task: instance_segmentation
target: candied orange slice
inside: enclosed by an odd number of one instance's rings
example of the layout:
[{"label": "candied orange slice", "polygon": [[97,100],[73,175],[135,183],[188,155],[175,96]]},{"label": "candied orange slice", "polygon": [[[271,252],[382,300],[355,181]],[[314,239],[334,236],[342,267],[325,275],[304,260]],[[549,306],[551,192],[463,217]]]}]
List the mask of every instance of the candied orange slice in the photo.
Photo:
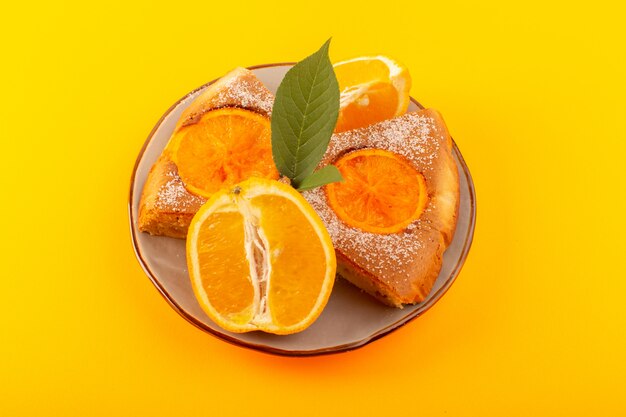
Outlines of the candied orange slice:
[{"label": "candied orange slice", "polygon": [[292,187],[273,180],[252,178],[238,185],[215,193],[202,207],[191,222],[187,240],[187,261],[193,289],[202,308],[213,321],[224,329],[234,332],[244,332],[258,330],[278,334],[289,334],[303,330],[315,321],[327,303],[335,279],[336,261],[332,241],[320,218],[306,200]]},{"label": "candied orange slice", "polygon": [[172,158],[178,169],[178,173],[188,191],[207,198],[222,188],[231,186],[251,177],[277,179],[279,175],[272,158],[270,122],[268,118],[251,111],[237,108],[224,108],[206,112],[196,123],[183,127],[175,133],[170,144]]},{"label": "candied orange slice", "polygon": [[325,187],[328,203],[342,221],[351,226],[356,227],[368,232],[384,234],[400,232],[420,216],[426,206],[427,198],[426,182],[422,174],[417,171],[409,161],[402,156],[386,150],[374,149],[364,149],[351,152],[338,159],[334,164],[342,174],[344,181],[330,184]]},{"label": "candied orange slice", "polygon": [[334,65],[334,70],[338,80],[340,91],[340,111],[335,131],[339,132],[367,126],[371,124],[398,116],[406,112],[410,101],[409,93],[411,85],[411,79],[407,68],[395,61],[385,56],[376,56],[374,57],[362,57],[340,62]]}]

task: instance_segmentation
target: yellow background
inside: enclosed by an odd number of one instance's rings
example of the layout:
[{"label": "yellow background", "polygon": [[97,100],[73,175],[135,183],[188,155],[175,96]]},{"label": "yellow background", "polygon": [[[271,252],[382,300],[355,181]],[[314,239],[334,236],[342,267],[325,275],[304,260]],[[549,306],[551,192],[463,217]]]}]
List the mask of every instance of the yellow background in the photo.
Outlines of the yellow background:
[{"label": "yellow background", "polygon": [[[245,416],[338,415],[511,416],[544,415],[625,415],[626,343],[625,196],[625,95],[624,11],[613,2],[530,1],[522,2],[411,1],[374,3],[331,1],[311,2],[131,2],[15,2],[3,6],[0,22],[2,40],[0,126],[2,144],[1,183],[2,253],[0,372],[0,416],[64,415],[186,415]],[[333,61],[365,54],[385,53],[407,64],[413,76],[412,95],[424,104],[441,110],[472,172],[478,195],[478,220],[473,248],[461,275],[443,299],[425,315],[396,332],[361,349],[344,354],[302,359],[271,356],[226,344],[194,328],[169,307],[143,273],[131,249],[126,206],[132,165],[147,135],[162,113],[182,95],[234,67],[300,59],[317,49],[330,35]]]}]

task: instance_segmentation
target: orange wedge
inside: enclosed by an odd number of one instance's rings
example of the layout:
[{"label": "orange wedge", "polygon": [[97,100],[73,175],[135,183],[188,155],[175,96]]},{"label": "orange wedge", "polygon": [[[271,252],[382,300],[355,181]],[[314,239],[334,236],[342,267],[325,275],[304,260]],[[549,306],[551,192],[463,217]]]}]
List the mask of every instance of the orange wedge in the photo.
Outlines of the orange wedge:
[{"label": "orange wedge", "polygon": [[422,174],[417,171],[406,158],[389,151],[377,149],[364,149],[348,153],[334,163],[342,175],[345,181],[329,184],[325,188],[329,205],[344,223],[372,233],[386,234],[400,232],[420,216],[426,206],[427,198],[426,182]]},{"label": "orange wedge", "polygon": [[341,95],[340,112],[335,131],[339,132],[367,126],[374,123],[401,115],[405,113],[410,102],[409,93],[411,85],[411,79],[407,68],[397,62],[385,56],[375,56],[373,57],[362,57],[340,62],[334,65],[334,70],[338,80]]},{"label": "orange wedge", "polygon": [[246,332],[256,330],[278,334],[290,334],[303,330],[315,321],[327,303],[335,279],[336,261],[331,239],[320,218],[302,196],[290,186],[272,180],[252,178],[238,185],[215,193],[195,216],[190,225],[187,241],[187,262],[193,288],[200,305],[210,318],[221,327],[231,332]]},{"label": "orange wedge", "polygon": [[251,111],[237,108],[223,108],[206,112],[197,123],[183,127],[174,134],[170,144],[172,158],[178,169],[179,174],[187,190],[197,195],[207,198],[222,188],[231,186],[251,177],[277,179],[279,175],[272,158],[270,122],[268,118]]}]

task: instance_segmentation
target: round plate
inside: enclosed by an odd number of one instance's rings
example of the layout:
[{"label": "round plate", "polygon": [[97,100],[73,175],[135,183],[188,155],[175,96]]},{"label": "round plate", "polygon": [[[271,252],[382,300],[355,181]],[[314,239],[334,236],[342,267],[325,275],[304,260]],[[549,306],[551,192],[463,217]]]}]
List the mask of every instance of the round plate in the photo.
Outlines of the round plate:
[{"label": "round plate", "polygon": [[[315,323],[301,333],[285,336],[280,336],[257,332],[238,334],[225,331],[210,320],[196,301],[187,271],[184,240],[154,236],[138,231],[136,222],[141,193],[149,171],[168,141],[182,112],[210,82],[180,99],[161,117],[144,144],[137,158],[132,175],[129,204],[129,211],[132,240],[137,257],[146,274],[172,307],[187,320],[201,329],[221,339],[234,344],[274,354],[298,356],[325,354],[350,350],[360,347],[393,331],[422,314],[439,300],[455,280],[465,260],[471,245],[475,223],[476,206],[474,186],[468,169],[455,143],[453,153],[460,175],[460,206],[456,232],[453,241],[445,252],[441,271],[432,290],[424,302],[399,309],[385,306],[342,279],[338,277],[326,308]],[[250,68],[269,90],[274,93],[291,63],[255,66]],[[412,99],[409,111],[423,108],[416,100]]]}]

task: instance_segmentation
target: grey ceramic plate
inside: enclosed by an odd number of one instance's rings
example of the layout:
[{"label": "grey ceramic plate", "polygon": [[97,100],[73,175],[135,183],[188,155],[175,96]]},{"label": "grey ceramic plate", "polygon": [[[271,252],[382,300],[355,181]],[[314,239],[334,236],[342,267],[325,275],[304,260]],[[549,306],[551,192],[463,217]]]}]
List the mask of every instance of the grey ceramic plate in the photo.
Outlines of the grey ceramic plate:
[{"label": "grey ceramic plate", "polygon": [[[155,237],[138,231],[136,220],[141,192],[149,170],[165,146],[181,113],[207,85],[205,85],[182,98],[165,113],[151,132],[138,156],[132,175],[129,204],[131,235],[137,257],[146,274],[172,307],[187,320],[199,328],[221,339],[234,344],[275,354],[299,356],[325,354],[358,348],[395,330],[423,313],[437,302],[452,284],[460,271],[471,245],[475,222],[476,205],[474,188],[469,171],[455,143],[453,153],[460,173],[460,208],[458,222],[453,242],[444,254],[443,266],[431,292],[424,302],[401,309],[386,307],[338,277],[327,306],[316,322],[303,332],[287,336],[279,336],[257,332],[237,334],[224,331],[209,319],[197,302],[192,290],[186,266],[184,241],[165,237]],[[269,64],[250,68],[269,90],[274,92],[291,64]],[[413,98],[409,110],[416,110],[423,107]]]}]

